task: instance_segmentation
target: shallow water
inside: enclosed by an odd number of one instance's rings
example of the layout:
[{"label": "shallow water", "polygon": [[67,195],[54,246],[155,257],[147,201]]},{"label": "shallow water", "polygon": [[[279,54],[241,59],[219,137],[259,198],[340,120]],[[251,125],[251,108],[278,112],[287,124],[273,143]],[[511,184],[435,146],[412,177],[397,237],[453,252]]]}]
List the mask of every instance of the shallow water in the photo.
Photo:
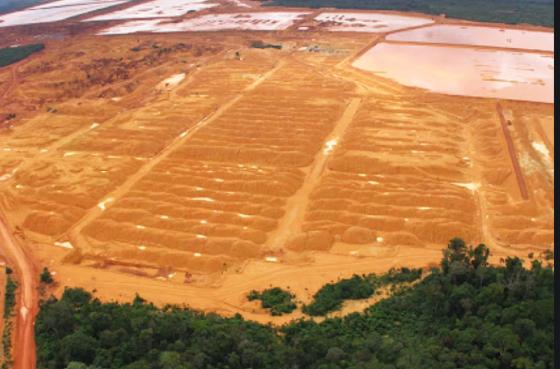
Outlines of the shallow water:
[{"label": "shallow water", "polygon": [[307,13],[305,12],[254,12],[246,13],[208,14],[196,18],[188,19],[177,22],[169,22],[170,19],[148,19],[125,22],[105,29],[98,33],[100,35],[113,35],[140,32],[166,33],[173,32],[210,31],[235,30],[269,31],[285,29],[289,27],[297,20]]},{"label": "shallow water", "polygon": [[183,0],[155,0],[145,3],[143,3],[110,13],[100,15],[86,20],[89,21],[101,21],[108,20],[131,19],[159,18],[170,17],[177,17],[190,12],[194,12],[218,6],[218,4],[206,4],[204,0],[190,0],[186,2]]},{"label": "shallow water", "polygon": [[436,92],[455,95],[496,98],[553,103],[554,87],[554,56],[508,51],[499,51],[423,45],[409,45],[380,43],[365,53],[352,64],[356,68],[366,70],[391,79],[403,85],[423,88]]},{"label": "shallow water", "polygon": [[76,5],[72,5],[60,7],[43,7],[35,9],[27,9],[3,15],[0,15],[0,27],[5,27],[29,24],[53,22],[62,20],[108,7],[125,3],[127,0],[112,0],[107,2],[89,3]]},{"label": "shallow water", "polygon": [[314,18],[316,21],[329,23],[325,26],[328,31],[348,32],[360,32],[383,33],[405,28],[418,26],[433,23],[433,20],[426,18],[379,13],[369,12],[371,13],[353,12],[323,12]]},{"label": "shallow water", "polygon": [[435,25],[427,27],[395,33],[387,36],[386,40],[393,41],[422,42],[485,46],[504,48],[512,48],[533,50],[554,51],[554,32],[545,32],[529,31],[514,29],[504,29],[489,27],[479,27],[452,25]]}]

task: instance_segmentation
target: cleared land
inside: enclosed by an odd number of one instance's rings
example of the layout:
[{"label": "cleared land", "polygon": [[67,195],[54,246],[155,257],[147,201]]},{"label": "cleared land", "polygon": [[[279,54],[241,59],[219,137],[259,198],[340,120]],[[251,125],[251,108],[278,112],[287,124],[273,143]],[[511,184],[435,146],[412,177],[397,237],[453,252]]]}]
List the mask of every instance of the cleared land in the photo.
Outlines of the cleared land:
[{"label": "cleared land", "polygon": [[[441,249],[452,236],[464,237],[469,243],[486,242],[493,252],[492,262],[509,255],[523,256],[551,249],[554,241],[553,104],[445,95],[400,84],[386,77],[355,68],[351,64],[383,39],[386,33],[326,32],[314,19],[319,13],[289,9],[270,17],[270,12],[194,15],[170,20],[141,20],[160,33],[162,28],[180,32],[188,22],[203,22],[198,32],[95,36],[130,23],[73,22],[41,26],[40,33],[50,35],[44,51],[1,70],[0,205],[8,221],[3,229],[15,255],[33,255],[18,261],[18,270],[33,271],[48,266],[62,286],[82,286],[104,299],[132,300],[136,292],[156,304],[177,303],[229,315],[237,313],[262,322],[282,323],[301,316],[299,311],[274,318],[245,296],[249,291],[288,286],[305,304],[324,283],[356,273],[381,273],[394,266],[427,267],[441,259]],[[31,30],[22,37],[7,29],[0,32],[6,43],[37,36]],[[254,42],[282,45],[282,49],[252,49]],[[340,314],[364,306],[352,305]],[[434,17],[436,24],[445,24],[445,19]],[[458,52],[467,48],[443,46]],[[239,31],[219,32],[235,26]],[[243,32],[239,29],[273,31]]]}]

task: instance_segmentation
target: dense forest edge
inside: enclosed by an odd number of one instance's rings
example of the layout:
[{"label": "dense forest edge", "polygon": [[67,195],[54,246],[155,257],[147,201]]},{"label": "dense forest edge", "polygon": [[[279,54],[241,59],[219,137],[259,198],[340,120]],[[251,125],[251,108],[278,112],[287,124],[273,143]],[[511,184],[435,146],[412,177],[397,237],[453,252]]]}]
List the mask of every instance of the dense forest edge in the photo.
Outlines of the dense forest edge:
[{"label": "dense forest edge", "polygon": [[[195,311],[184,307],[168,306],[160,309],[138,296],[131,303],[102,302],[83,289],[67,288],[59,300],[53,297],[43,301],[35,326],[37,349],[37,369],[117,369],[267,369],[340,369],[452,368],[477,369],[552,369],[554,365],[554,295],[553,291],[554,271],[550,253],[539,259],[530,254],[527,264],[518,258],[508,257],[498,265],[488,264],[489,250],[485,245],[467,246],[463,240],[457,238],[450,241],[444,253],[439,267],[431,269],[422,279],[402,288],[395,289],[391,295],[360,313],[352,313],[341,318],[328,318],[319,323],[309,319],[300,319],[278,328],[245,320],[239,314],[227,318]],[[416,271],[410,269],[408,275],[402,280],[416,280]]]},{"label": "dense forest edge", "polygon": [[8,266],[5,270],[6,276],[5,294],[4,297],[3,318],[2,349],[3,357],[0,357],[1,367],[3,369],[8,369],[12,367],[12,360],[11,351],[12,347],[11,342],[13,327],[13,321],[14,309],[16,302],[16,296],[17,284],[13,277],[13,271]]},{"label": "dense forest edge", "polygon": [[29,44],[29,45],[6,47],[7,48],[0,48],[0,67],[2,67],[15,63],[24,59],[36,52],[38,52],[44,49],[44,44]]},{"label": "dense forest edge", "polygon": [[472,0],[468,1],[460,0],[339,0],[270,0],[262,4],[270,6],[305,7],[316,8],[325,7],[345,9],[386,10],[417,12],[435,15],[445,14],[449,18],[454,18],[475,21],[514,24],[528,24],[549,27],[554,27],[554,0]]}]

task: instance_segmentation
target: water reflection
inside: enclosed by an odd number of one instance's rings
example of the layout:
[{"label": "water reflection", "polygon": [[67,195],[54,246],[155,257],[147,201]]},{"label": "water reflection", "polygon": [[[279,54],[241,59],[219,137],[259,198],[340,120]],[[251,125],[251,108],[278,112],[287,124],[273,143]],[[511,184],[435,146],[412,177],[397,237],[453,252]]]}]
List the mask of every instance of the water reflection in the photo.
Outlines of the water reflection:
[{"label": "water reflection", "polygon": [[411,45],[380,43],[365,53],[353,63],[354,67],[372,72],[392,79],[403,85],[425,88],[431,91],[456,95],[498,98],[553,103],[554,77],[554,61],[553,56],[530,53],[449,47],[445,46]]},{"label": "water reflection", "polygon": [[554,32],[529,31],[514,29],[504,29],[489,27],[479,27],[452,25],[435,25],[427,27],[401,32],[389,35],[386,39],[392,41],[420,42],[453,44],[466,45],[485,46],[534,50],[550,51],[554,51]]}]

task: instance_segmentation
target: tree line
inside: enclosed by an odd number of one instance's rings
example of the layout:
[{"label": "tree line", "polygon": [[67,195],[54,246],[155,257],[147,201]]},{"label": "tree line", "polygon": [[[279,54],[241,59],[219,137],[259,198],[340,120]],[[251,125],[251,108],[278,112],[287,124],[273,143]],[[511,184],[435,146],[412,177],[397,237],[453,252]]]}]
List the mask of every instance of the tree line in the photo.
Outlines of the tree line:
[{"label": "tree line", "polygon": [[444,251],[439,267],[433,269],[421,280],[404,288],[396,289],[391,296],[371,306],[364,311],[337,318],[327,318],[318,323],[308,319],[300,319],[280,327],[274,327],[245,320],[239,315],[227,318],[175,306],[167,306],[160,309],[138,296],[130,303],[103,303],[84,290],[67,288],[60,299],[51,298],[43,302],[36,324],[37,369],[250,369],[371,369],[424,369],[483,369],[552,369],[554,354],[554,319],[553,266],[541,260],[532,259],[529,268],[518,258],[507,258],[499,265],[488,265],[489,249],[483,245],[468,247],[462,239],[452,239]]}]

